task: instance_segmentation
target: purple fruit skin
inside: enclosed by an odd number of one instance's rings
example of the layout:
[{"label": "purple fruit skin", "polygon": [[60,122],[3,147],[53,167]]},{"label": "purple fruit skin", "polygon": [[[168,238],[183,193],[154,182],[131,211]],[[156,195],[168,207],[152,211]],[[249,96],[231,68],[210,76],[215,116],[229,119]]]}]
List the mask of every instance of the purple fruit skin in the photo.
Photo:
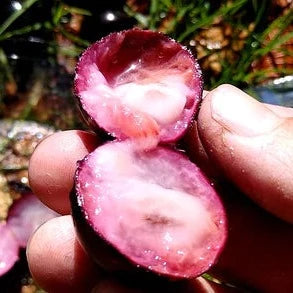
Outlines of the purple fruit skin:
[{"label": "purple fruit skin", "polygon": [[[165,273],[160,274],[157,272],[153,272],[142,266],[138,266],[138,264],[133,262],[120,252],[106,239],[97,231],[94,230],[89,221],[87,221],[87,212],[82,206],[82,196],[76,187],[79,179],[79,173],[88,160],[88,156],[77,162],[77,167],[74,179],[74,186],[71,192],[70,197],[72,215],[79,241],[84,249],[103,270],[115,273],[119,275],[126,276],[133,275],[144,278],[158,279],[158,276],[172,280],[186,279],[186,277],[169,275]],[[227,222],[225,213],[223,210],[223,216],[225,223],[223,227],[224,241],[221,243],[215,259],[213,263],[216,263],[225,245],[227,236]],[[200,272],[196,275],[191,276],[188,278],[194,278],[206,272],[209,268]],[[189,162],[189,159],[182,153],[177,152],[176,156],[180,156],[185,157]],[[209,181],[202,172],[201,174],[204,181]],[[218,198],[219,202],[218,204],[222,205],[222,201]],[[168,150],[174,152],[169,147]],[[110,143],[115,143],[114,141]]]},{"label": "purple fruit skin", "polygon": [[79,202],[80,196],[76,188],[76,183],[78,180],[78,174],[83,165],[86,163],[86,157],[82,160],[77,162],[78,166],[75,176],[75,183],[73,188],[70,194],[71,210],[74,223],[78,236],[78,238],[86,252],[88,253],[99,266],[107,271],[118,270],[126,270],[131,268],[125,259],[116,249],[112,247],[110,243],[95,231],[86,219],[86,211],[82,207]]},{"label": "purple fruit skin", "polygon": [[84,60],[92,51],[95,52],[99,47],[106,46],[105,43],[110,42],[111,44],[111,39],[115,39],[117,36],[126,35],[130,35],[132,34],[136,37],[135,35],[145,36],[152,35],[156,36],[161,39],[175,43],[180,47],[193,62],[194,66],[193,71],[193,78],[194,102],[192,106],[188,111],[183,120],[181,121],[184,126],[175,132],[170,128],[175,127],[173,123],[168,131],[168,128],[167,131],[168,135],[160,138],[161,143],[172,143],[177,141],[183,137],[192,123],[199,108],[200,103],[202,98],[203,88],[203,83],[202,72],[199,65],[197,61],[194,57],[190,50],[178,43],[174,40],[163,34],[159,32],[155,32],[147,30],[142,30],[135,28],[134,29],[118,32],[112,33],[98,41],[93,44],[84,51],[79,59],[75,70],[74,91],[77,101],[80,110],[83,118],[87,125],[98,134],[101,134],[101,132],[105,132],[109,134],[106,130],[99,126],[93,118],[89,115],[85,109],[84,105],[81,101],[80,91],[82,86],[80,80],[76,77],[78,77],[82,69],[85,65],[83,64]]}]

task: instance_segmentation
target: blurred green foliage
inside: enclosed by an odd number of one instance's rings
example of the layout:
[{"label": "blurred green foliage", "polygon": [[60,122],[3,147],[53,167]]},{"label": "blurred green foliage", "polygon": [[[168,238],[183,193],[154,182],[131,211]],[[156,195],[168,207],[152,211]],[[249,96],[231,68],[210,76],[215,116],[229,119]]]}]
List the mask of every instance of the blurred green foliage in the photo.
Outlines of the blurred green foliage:
[{"label": "blurred green foliage", "polygon": [[[212,88],[222,83],[231,83],[240,87],[257,84],[266,80],[268,76],[292,74],[292,68],[283,67],[251,69],[253,63],[274,51],[286,56],[293,57],[292,50],[288,50],[284,44],[293,39],[293,32],[286,29],[293,23],[293,9],[289,10],[285,13],[276,16],[272,18],[269,12],[273,1],[265,0],[261,1],[253,0],[226,0],[222,1],[208,0],[199,0],[195,1],[187,0],[149,0],[146,11],[141,11],[134,9],[133,5],[129,5],[134,1],[126,1],[125,12],[131,17],[136,19],[137,23],[141,28],[161,31],[189,47],[198,56],[197,46],[202,33],[215,25],[219,27],[229,25],[232,29],[228,46],[235,46],[235,42],[241,44],[240,49],[229,52],[230,48],[225,47],[213,48],[205,47],[199,59],[201,64],[209,63],[211,58],[217,59],[218,72],[209,71],[203,66],[206,78],[205,84],[208,89]],[[60,47],[53,37],[47,41],[47,51],[55,59],[57,52],[70,57],[77,57],[90,42],[67,30],[64,24],[64,18],[70,18],[74,13],[91,18],[91,12],[83,8],[71,6],[59,0],[53,0],[48,18],[22,27],[13,28],[13,23],[29,10],[38,2],[43,3],[39,0],[24,0],[20,10],[16,10],[0,25],[0,63],[1,73],[0,80],[3,86],[3,81],[13,79],[5,53],[1,48],[1,44],[7,40],[22,36],[26,36],[38,31],[60,34],[71,42],[72,46]],[[242,31],[246,33],[245,39],[238,39]],[[0,97],[4,89],[0,87]]]},{"label": "blurred green foliage", "polygon": [[289,8],[286,13],[272,18],[272,1],[265,0],[261,1],[253,0],[226,0],[222,1],[204,0],[191,1],[185,0],[151,0],[148,11],[139,12],[126,5],[125,10],[128,14],[136,19],[140,27],[155,30],[159,30],[190,47],[191,40],[199,40],[201,32],[215,25],[229,25],[233,30],[230,43],[237,41],[242,42],[238,38],[241,32],[247,33],[243,47],[235,53],[233,60],[223,53],[223,48],[205,48],[204,58],[207,59],[209,56],[218,54],[221,72],[215,75],[209,75],[205,82],[206,88],[212,88],[222,83],[230,83],[241,87],[262,82],[274,74],[280,76],[293,73],[292,69],[285,67],[259,69],[252,71],[251,67],[253,62],[260,59],[274,50],[285,56],[293,57],[293,52],[281,46],[293,38],[293,30],[285,31],[293,21],[293,10]]}]

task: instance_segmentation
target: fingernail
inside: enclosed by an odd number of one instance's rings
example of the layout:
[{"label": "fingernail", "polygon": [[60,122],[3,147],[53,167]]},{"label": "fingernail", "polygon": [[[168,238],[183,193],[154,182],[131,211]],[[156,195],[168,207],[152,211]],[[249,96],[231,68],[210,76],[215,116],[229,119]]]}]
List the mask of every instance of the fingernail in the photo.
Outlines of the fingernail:
[{"label": "fingernail", "polygon": [[219,87],[210,93],[211,97],[211,106],[212,118],[224,128],[232,133],[242,136],[255,136],[264,134],[269,132],[278,126],[281,122],[279,117],[264,105],[237,88],[229,85],[224,85]]}]

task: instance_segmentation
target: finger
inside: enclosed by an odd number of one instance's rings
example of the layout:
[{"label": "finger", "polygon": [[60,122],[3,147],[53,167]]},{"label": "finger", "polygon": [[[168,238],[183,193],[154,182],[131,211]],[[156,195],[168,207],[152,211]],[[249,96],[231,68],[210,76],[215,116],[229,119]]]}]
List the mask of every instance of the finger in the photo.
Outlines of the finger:
[{"label": "finger", "polygon": [[[202,278],[198,278],[190,281],[176,283],[163,281],[158,283],[150,284],[149,281],[145,284],[137,283],[133,278],[127,281],[124,279],[119,281],[113,278],[106,278],[100,273],[87,255],[80,246],[76,236],[71,216],[63,216],[51,220],[47,222],[38,229],[32,237],[27,247],[27,257],[30,270],[34,279],[40,287],[49,292],[121,292],[155,292],[157,291],[164,292],[235,292],[227,287],[223,286],[207,281]],[[145,290],[146,287],[153,289]],[[92,287],[95,290],[91,291]],[[158,285],[161,289],[159,291]]]},{"label": "finger", "polygon": [[122,292],[186,292],[234,292],[231,288],[211,282],[207,281],[202,278],[180,282],[168,282],[164,279],[160,282],[149,283],[149,280],[144,284],[137,282],[132,278],[126,281],[125,278],[119,281],[118,279],[106,277],[99,272],[88,256],[84,252],[75,236],[75,232],[71,216],[63,216],[51,220],[47,222],[38,229],[32,237],[27,248],[27,257],[30,270],[34,279],[41,288],[49,292]]},{"label": "finger", "polygon": [[[225,196],[225,205],[227,212],[229,227],[228,240],[216,266],[212,271],[218,278],[245,288],[253,288],[258,292],[289,292],[293,286],[293,282],[291,277],[293,273],[293,254],[292,250],[293,240],[293,226],[283,222],[265,212],[241,196],[237,191],[231,192],[232,189],[230,185],[222,192]],[[189,145],[189,153],[194,161],[211,176],[218,178],[221,174],[215,163],[209,156],[213,153],[213,149],[209,150],[210,145],[202,143],[198,130],[198,124],[196,121],[188,134],[185,141],[187,148]],[[291,117],[293,114],[293,109],[289,108],[264,104],[269,109],[281,117]],[[231,160],[227,160],[226,164],[231,164]],[[206,131],[203,125],[201,132]]]},{"label": "finger", "polygon": [[92,262],[80,246],[76,238],[73,224],[71,216],[63,216],[51,220],[47,222],[38,229],[32,237],[27,248],[27,257],[30,270],[34,279],[40,287],[49,292],[90,292],[98,278],[98,274]]},{"label": "finger", "polygon": [[281,117],[287,118],[288,117],[293,117],[293,108],[286,107],[275,105],[268,104],[264,104],[267,108],[274,112],[275,114]]},{"label": "finger", "polygon": [[159,292],[163,292],[174,293],[178,292],[195,293],[238,293],[242,291],[236,289],[225,285],[216,283],[212,281],[207,280],[202,277],[197,277],[199,278],[189,280],[176,282],[172,281],[173,282],[152,283],[148,282],[144,284],[136,285],[131,284],[119,281],[113,278],[109,279],[105,279],[101,281],[96,285],[92,291],[92,293],[136,293]]},{"label": "finger", "polygon": [[233,86],[223,85],[208,94],[203,101],[198,118],[198,128],[200,140],[212,163],[216,164],[222,172],[244,192],[261,206],[279,217],[293,223],[293,173],[291,168],[293,161],[293,118],[276,115],[276,111],[272,111],[266,106],[258,102]]},{"label": "finger", "polygon": [[98,145],[98,141],[95,135],[93,134],[82,131],[67,131],[56,133],[50,136],[40,143],[34,152],[30,160],[29,169],[29,179],[30,185],[34,193],[49,207],[62,214],[66,214],[70,213],[69,194],[73,186],[73,178],[76,167],[76,162],[81,159]]},{"label": "finger", "polygon": [[[200,139],[198,131],[198,124],[195,119],[192,126],[188,131],[187,135],[184,138],[183,142],[186,150],[190,158],[211,178],[220,177],[221,173],[215,164],[210,160],[208,155]],[[293,117],[293,108],[286,107],[275,105],[268,104],[264,104],[265,106],[276,114],[281,117]],[[209,91],[204,91],[203,97],[208,95]]]},{"label": "finger", "polygon": [[224,195],[224,202],[227,213],[229,226],[228,235],[228,239],[218,261],[211,274],[222,280],[247,289],[247,293],[252,291],[248,288],[253,288],[252,292],[292,292],[293,284],[293,225],[285,222],[271,215],[246,198],[230,186],[226,186],[225,190],[221,190]]},{"label": "finger", "polygon": [[188,131],[186,135],[183,139],[183,144],[189,158],[210,178],[216,178],[220,177],[221,172],[216,165],[212,163],[204,146],[199,135],[198,128],[198,122],[194,121],[192,126]]}]

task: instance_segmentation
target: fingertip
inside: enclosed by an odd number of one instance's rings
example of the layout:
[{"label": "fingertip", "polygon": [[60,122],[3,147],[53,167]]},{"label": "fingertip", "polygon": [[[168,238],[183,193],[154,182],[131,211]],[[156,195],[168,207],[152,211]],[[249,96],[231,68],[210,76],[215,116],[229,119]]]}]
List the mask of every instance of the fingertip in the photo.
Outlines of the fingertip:
[{"label": "fingertip", "polygon": [[265,209],[285,220],[293,222],[292,210],[293,206],[293,175],[290,168],[292,163],[293,153],[292,143],[293,139],[293,119],[277,114],[281,109],[273,109],[257,101],[242,91],[230,85],[222,85],[208,94],[204,100],[198,118],[198,130],[200,139],[212,164],[215,164],[226,177],[233,182],[247,195]]},{"label": "fingertip", "polygon": [[76,162],[81,159],[91,151],[98,145],[98,140],[94,134],[83,131],[66,131],[56,133],[48,137],[39,144],[31,157],[29,165],[29,178],[30,186],[33,191],[39,198],[39,199],[49,207],[61,214],[66,214],[70,213],[69,194],[73,185],[73,178],[76,167]]},{"label": "fingertip", "polygon": [[98,276],[95,266],[81,247],[76,237],[74,228],[71,216],[62,216],[51,220],[42,225],[34,234],[30,240],[27,247],[27,257],[30,271],[35,281],[40,287],[49,292],[89,292],[94,285]]}]

